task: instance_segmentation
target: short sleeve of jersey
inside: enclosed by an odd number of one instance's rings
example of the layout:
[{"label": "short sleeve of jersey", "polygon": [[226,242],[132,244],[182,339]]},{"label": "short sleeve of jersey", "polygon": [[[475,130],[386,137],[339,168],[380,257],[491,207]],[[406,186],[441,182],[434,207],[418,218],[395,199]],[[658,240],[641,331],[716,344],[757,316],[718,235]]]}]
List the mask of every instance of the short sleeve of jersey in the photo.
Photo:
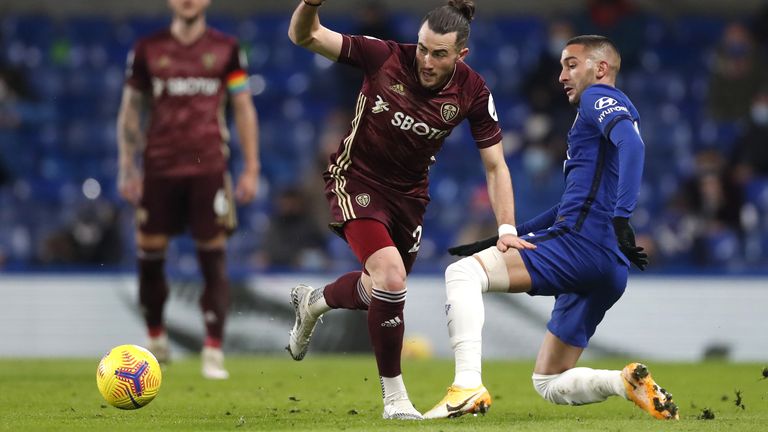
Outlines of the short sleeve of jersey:
[{"label": "short sleeve of jersey", "polygon": [[502,135],[498,121],[498,117],[492,95],[488,87],[484,85],[478,93],[473,102],[468,112],[467,119],[469,120],[471,132],[478,148],[484,148],[489,147],[501,141]]},{"label": "short sleeve of jersey", "polygon": [[626,119],[632,121],[632,116],[623,96],[619,91],[612,87],[604,85],[593,85],[585,90],[581,97],[579,111],[580,116],[588,118],[599,128],[601,133],[604,137],[609,138],[611,130],[619,120]]},{"label": "short sleeve of jersey", "polygon": [[232,94],[239,93],[248,90],[247,57],[245,53],[237,43],[233,43],[231,53],[225,69],[225,78],[228,91]]},{"label": "short sleeve of jersey", "polygon": [[147,60],[143,42],[140,41],[134,45],[133,49],[128,54],[126,65],[126,83],[136,89],[142,92],[148,92],[151,88],[151,78],[147,64]]},{"label": "short sleeve of jersey", "polygon": [[337,62],[351,65],[360,68],[367,74],[371,74],[380,68],[393,52],[397,44],[390,41],[385,41],[369,36],[343,35],[342,48]]}]

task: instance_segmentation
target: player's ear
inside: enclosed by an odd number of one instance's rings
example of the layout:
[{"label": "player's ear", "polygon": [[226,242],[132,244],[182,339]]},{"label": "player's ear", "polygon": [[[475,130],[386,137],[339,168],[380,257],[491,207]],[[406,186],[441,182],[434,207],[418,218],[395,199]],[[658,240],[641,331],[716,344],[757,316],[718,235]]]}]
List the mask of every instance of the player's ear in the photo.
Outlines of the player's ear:
[{"label": "player's ear", "polygon": [[596,78],[601,79],[605,77],[609,73],[610,67],[607,61],[603,60],[601,60],[597,63],[596,72],[595,70],[596,76]]},{"label": "player's ear", "polygon": [[459,49],[458,57],[458,61],[463,61],[469,53],[469,48],[467,47],[465,47],[460,50]]}]

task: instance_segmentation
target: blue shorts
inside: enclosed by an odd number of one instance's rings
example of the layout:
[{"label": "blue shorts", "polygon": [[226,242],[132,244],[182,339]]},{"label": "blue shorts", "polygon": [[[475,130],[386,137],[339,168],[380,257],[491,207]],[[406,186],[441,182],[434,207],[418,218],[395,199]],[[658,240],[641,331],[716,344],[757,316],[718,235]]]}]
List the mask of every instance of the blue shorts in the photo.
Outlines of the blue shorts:
[{"label": "blue shorts", "polygon": [[554,227],[548,230],[544,230],[521,237],[537,245],[537,249],[519,251],[532,280],[530,295],[555,296],[556,300],[550,320],[547,325],[548,330],[564,342],[570,345],[585,348],[605,314],[622,295],[626,287],[628,267],[615,252],[579,233],[566,229]]}]

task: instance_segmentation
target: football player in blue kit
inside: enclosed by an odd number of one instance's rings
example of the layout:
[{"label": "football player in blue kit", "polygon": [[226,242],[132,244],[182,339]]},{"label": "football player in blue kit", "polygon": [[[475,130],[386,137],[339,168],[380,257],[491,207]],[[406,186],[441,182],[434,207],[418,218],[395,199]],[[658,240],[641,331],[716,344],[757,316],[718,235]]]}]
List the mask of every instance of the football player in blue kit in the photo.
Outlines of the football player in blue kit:
[{"label": "football player in blue kit", "polygon": [[636,244],[629,218],[636,207],[644,161],[644,145],[639,132],[640,116],[627,96],[614,86],[622,58],[609,38],[585,34],[569,40],[562,52],[560,81],[570,102],[578,111],[568,135],[568,149],[564,166],[565,190],[559,203],[548,211],[516,227],[516,235],[536,245],[535,249],[506,248],[496,237],[453,248],[452,254],[468,256],[452,264],[446,270],[446,310],[450,341],[455,354],[455,378],[445,397],[424,416],[428,418],[445,418],[486,411],[491,403],[491,397],[481,380],[481,336],[484,319],[483,292],[523,293],[556,297],[555,304],[535,363],[532,379],[535,390],[546,400],[560,405],[580,405],[603,401],[610,396],[619,396],[630,400],[657,419],[678,419],[678,410],[669,393],[657,385],[644,365],[632,362],[621,370],[599,370],[575,366],[607,310],[619,299],[625,290],[630,262],[643,270],[648,263],[646,254]]}]

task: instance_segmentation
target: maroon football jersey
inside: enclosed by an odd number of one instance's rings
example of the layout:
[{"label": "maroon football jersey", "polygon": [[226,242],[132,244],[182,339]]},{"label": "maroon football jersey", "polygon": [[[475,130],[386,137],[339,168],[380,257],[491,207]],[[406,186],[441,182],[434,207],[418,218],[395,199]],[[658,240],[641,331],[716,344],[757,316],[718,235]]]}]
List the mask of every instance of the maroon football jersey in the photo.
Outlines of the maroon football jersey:
[{"label": "maroon football jersey", "polygon": [[411,196],[428,197],[428,169],[452,129],[465,119],[469,120],[472,134],[478,148],[486,148],[502,140],[492,96],[482,77],[463,62],[457,62],[453,75],[442,88],[434,90],[425,89],[418,80],[416,61],[416,45],[385,41],[365,36],[344,35],[339,61],[358,67],[364,71],[364,80],[358,99],[350,131],[331,159],[327,175],[340,197],[345,196],[344,187],[347,177],[360,179],[366,182],[379,184]]},{"label": "maroon football jersey", "polygon": [[227,83],[235,91],[241,91],[246,77],[244,73],[245,61],[234,38],[209,28],[199,39],[189,45],[181,44],[168,29],[139,40],[128,57],[127,84],[142,92],[151,96],[151,113],[147,133],[147,144],[144,153],[144,169],[147,176],[180,176],[206,174],[226,169],[228,132],[225,117],[225,105],[227,101]]}]

